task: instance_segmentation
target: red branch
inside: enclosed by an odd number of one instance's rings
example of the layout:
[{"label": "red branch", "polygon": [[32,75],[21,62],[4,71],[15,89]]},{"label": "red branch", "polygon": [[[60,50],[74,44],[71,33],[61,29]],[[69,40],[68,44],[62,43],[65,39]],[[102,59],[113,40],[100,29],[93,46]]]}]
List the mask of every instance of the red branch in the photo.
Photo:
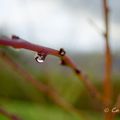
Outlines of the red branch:
[{"label": "red branch", "polygon": [[70,57],[66,55],[64,50],[62,49],[60,49],[60,51],[53,49],[45,47],[39,45],[33,44],[24,40],[20,38],[15,38],[13,39],[0,39],[0,45],[3,46],[10,46],[17,49],[22,49],[20,48],[26,49],[37,52],[37,53],[41,53],[41,52],[47,55],[53,55],[60,58],[62,62],[60,62],[64,65],[68,66],[73,70],[80,80],[82,80],[85,86],[92,97],[94,96],[98,101],[100,100],[101,102],[101,96],[100,94],[95,87],[88,78],[82,71],[78,69],[76,64],[74,64],[74,62],[69,58]]}]

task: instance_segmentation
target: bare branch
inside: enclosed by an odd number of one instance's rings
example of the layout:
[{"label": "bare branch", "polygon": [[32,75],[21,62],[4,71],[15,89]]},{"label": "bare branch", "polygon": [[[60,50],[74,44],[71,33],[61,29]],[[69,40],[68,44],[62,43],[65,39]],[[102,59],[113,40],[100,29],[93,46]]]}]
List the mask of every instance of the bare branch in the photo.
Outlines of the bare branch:
[{"label": "bare branch", "polygon": [[112,59],[110,47],[109,42],[109,11],[108,0],[103,0],[104,15],[105,27],[105,34],[104,32],[105,40],[105,50],[106,48],[105,53],[105,67],[104,82],[104,102],[106,106],[109,106],[111,103],[112,91],[111,78],[112,64]]},{"label": "bare branch", "polygon": [[[104,81],[103,80],[104,84],[103,82],[104,90],[104,96],[103,96],[105,108],[106,106],[110,107],[111,106],[112,98],[112,85],[111,80],[112,64],[112,58],[110,46],[109,41],[109,11],[108,0],[103,0],[104,17],[105,27],[105,31],[104,35],[105,39],[105,66]],[[105,120],[111,120],[113,119],[112,114],[111,112],[107,112],[109,113],[105,113]]]},{"label": "bare branch", "polygon": [[99,92],[98,92],[96,88],[91,82],[85,74],[86,73],[84,73],[80,70],[78,69],[76,64],[74,64],[74,63],[70,58],[70,57],[66,55],[64,50],[62,49],[58,50],[60,51],[49,48],[38,45],[33,44],[24,40],[20,38],[16,38],[12,39],[0,39],[0,45],[3,46],[10,46],[15,48],[18,49],[22,48],[37,52],[38,53],[43,53],[47,56],[48,55],[53,55],[60,58],[62,62],[63,63],[67,66],[69,66],[75,73],[78,77],[84,84],[87,89],[87,90],[93,98],[93,96],[99,101],[101,101],[101,96]]}]

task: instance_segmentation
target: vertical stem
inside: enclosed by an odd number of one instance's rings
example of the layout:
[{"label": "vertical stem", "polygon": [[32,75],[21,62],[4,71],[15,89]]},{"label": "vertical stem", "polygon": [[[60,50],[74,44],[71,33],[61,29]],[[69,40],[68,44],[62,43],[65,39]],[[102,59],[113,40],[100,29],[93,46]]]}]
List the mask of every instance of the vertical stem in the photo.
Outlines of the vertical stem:
[{"label": "vertical stem", "polygon": [[[110,47],[109,40],[109,11],[108,0],[103,0],[104,15],[105,29],[104,38],[105,36],[105,68],[104,81],[104,85],[103,83],[104,89],[104,95],[103,99],[104,101],[104,105],[110,107],[111,104],[112,92],[111,76],[112,68],[112,59]],[[106,113],[105,116],[105,120],[110,120],[113,119],[109,116],[111,116],[110,113]]]}]

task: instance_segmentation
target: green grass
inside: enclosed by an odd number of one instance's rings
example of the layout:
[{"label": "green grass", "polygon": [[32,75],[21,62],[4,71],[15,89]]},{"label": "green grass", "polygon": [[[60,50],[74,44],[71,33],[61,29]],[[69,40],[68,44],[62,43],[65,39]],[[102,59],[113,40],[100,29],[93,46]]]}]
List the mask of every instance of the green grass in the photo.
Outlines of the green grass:
[{"label": "green grass", "polygon": [[[15,102],[7,101],[9,102],[4,101],[0,101],[0,105],[8,111],[16,114],[22,118],[24,120],[84,120],[83,118],[74,114],[70,113],[64,111],[58,107],[55,107],[57,106],[50,104],[52,105],[44,104],[39,104],[23,102],[13,101]],[[85,110],[84,115],[86,115],[88,119],[89,118],[88,120],[103,120],[103,118],[102,114],[90,111],[86,111]],[[7,118],[1,115],[0,116],[0,120],[8,120]],[[115,120],[120,120],[120,119],[119,115]]]},{"label": "green grass", "polygon": [[4,116],[0,115],[0,120],[10,120]]},{"label": "green grass", "polygon": [[[77,116],[64,111],[61,109],[53,105],[48,105],[36,104],[21,102],[2,102],[2,104],[1,105],[8,111],[16,114],[20,116],[22,116],[20,117],[24,119],[22,120],[81,120],[83,119],[79,119],[81,118]],[[0,116],[0,120],[9,120],[7,119],[1,115]]]}]

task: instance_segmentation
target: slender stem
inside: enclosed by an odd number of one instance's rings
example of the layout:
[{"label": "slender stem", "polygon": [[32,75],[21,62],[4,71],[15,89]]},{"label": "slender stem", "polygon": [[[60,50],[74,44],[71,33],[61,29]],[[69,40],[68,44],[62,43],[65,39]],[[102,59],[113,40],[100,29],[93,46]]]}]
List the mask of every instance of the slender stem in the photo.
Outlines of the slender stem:
[{"label": "slender stem", "polygon": [[[112,87],[111,80],[112,64],[112,59],[110,46],[109,41],[109,11],[108,0],[103,0],[104,15],[105,29],[104,38],[105,36],[105,68],[104,81],[103,86],[104,84],[104,98],[103,96],[104,101],[104,105],[110,107],[111,103],[112,95]],[[110,113],[106,113],[105,116],[105,120],[112,120],[111,114]]]},{"label": "slender stem", "polygon": [[11,39],[0,39],[0,45],[3,46],[9,46],[13,47],[17,49],[23,48],[26,49],[40,53],[41,52],[43,52],[48,55],[53,55],[60,58],[62,62],[63,63],[67,66],[69,66],[75,73],[78,77],[84,84],[87,89],[87,90],[93,98],[93,96],[99,101],[101,101],[101,96],[99,92],[98,92],[96,88],[91,82],[85,74],[86,73],[84,73],[80,70],[78,69],[76,64],[73,62],[69,56],[60,54],[60,51],[45,47],[38,45],[33,44],[24,40],[19,38],[20,39],[15,40]]},{"label": "slender stem", "polygon": [[105,27],[105,67],[104,82],[104,99],[105,105],[109,105],[111,102],[112,92],[111,77],[112,63],[112,59],[110,47],[109,42],[109,11],[108,2],[107,0],[103,0],[104,10]]}]

